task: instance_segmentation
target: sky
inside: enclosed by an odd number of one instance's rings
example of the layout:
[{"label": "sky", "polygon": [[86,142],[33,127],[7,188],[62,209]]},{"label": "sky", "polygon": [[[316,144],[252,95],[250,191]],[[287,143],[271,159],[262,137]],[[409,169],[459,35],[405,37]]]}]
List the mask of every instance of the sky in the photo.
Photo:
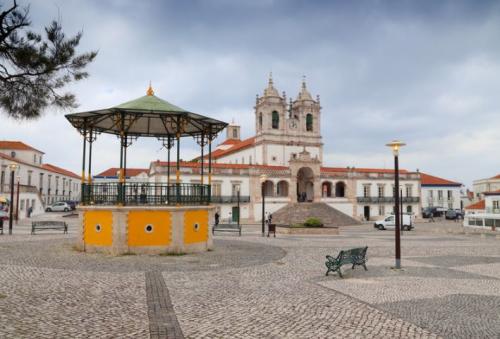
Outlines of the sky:
[{"label": "sky", "polygon": [[[45,152],[45,161],[80,173],[82,139],[65,119],[63,114],[109,107],[143,96],[150,80],[157,96],[188,110],[241,125],[243,138],[254,135],[254,107],[256,94],[262,95],[270,71],[279,92],[286,91],[288,97],[297,97],[304,74],[312,96],[320,95],[322,108],[321,125],[324,147],[324,166],[390,168],[393,163],[392,154],[385,144],[396,138],[408,143],[401,152],[400,167],[420,171],[471,185],[473,180],[500,174],[500,1],[419,1],[397,0],[392,1],[206,0],[191,1],[77,0],[18,0],[21,5],[30,5],[32,29],[39,32],[55,18],[60,18],[66,35],[84,31],[79,51],[98,50],[98,56],[88,68],[90,77],[66,88],[77,95],[79,108],[67,111],[50,109],[37,121],[13,121],[0,111],[0,140],[21,140]],[[166,159],[166,152],[156,139],[140,139],[128,149],[128,167],[148,167],[151,160]],[[93,163],[94,173],[119,165],[119,144],[116,137],[100,135],[94,145]],[[181,158],[188,160],[200,154],[193,140],[182,140]]]}]

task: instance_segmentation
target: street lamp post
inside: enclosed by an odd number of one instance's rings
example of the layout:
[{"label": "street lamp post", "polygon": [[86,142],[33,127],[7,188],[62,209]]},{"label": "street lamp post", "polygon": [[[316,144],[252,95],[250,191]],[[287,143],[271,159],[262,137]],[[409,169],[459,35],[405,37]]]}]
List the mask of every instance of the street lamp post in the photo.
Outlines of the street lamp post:
[{"label": "street lamp post", "polygon": [[20,176],[17,176],[17,184],[16,201],[16,214],[15,218],[16,222],[16,226],[18,224],[19,208],[19,203],[20,185]]},{"label": "street lamp post", "polygon": [[386,146],[391,147],[393,151],[394,158],[395,186],[394,192],[395,198],[395,219],[396,223],[395,228],[395,268],[400,270],[401,266],[401,258],[400,235],[400,229],[401,227],[400,218],[399,183],[399,149],[407,144],[397,140],[395,140],[390,143],[386,144]]},{"label": "street lamp post", "polygon": [[400,192],[400,219],[402,230],[403,232],[404,225],[404,221],[403,214],[404,216],[403,201],[403,190],[401,187]]},{"label": "street lamp post", "polygon": [[267,176],[264,174],[263,173],[260,177],[261,188],[262,202],[262,236],[265,236],[265,183],[267,180]]},{"label": "street lamp post", "polygon": [[9,166],[10,171],[11,169],[10,186],[10,198],[9,219],[9,235],[12,235],[13,224],[14,196],[14,182],[15,172],[18,167],[19,166],[15,163],[11,163]]}]

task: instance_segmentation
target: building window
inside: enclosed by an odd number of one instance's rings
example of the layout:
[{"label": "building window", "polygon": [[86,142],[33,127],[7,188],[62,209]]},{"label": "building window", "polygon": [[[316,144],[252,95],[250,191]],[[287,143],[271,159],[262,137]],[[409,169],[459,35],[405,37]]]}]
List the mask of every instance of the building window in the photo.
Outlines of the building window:
[{"label": "building window", "polygon": [[406,188],[406,197],[411,197],[412,195],[412,185],[407,185]]},{"label": "building window", "polygon": [[[384,188],[386,188],[382,185],[379,185],[378,188],[378,197],[380,198],[384,197]],[[384,214],[380,214],[378,215],[382,215]]]},{"label": "building window", "polygon": [[372,187],[368,184],[363,186],[363,191],[364,197],[370,197],[371,195],[370,188]]},{"label": "building window", "polygon": [[236,139],[238,138],[237,131],[238,130],[234,129],[232,130],[233,134],[233,138]]},{"label": "building window", "polygon": [[385,206],[383,205],[379,205],[379,216],[384,216],[385,214]]},{"label": "building window", "polygon": [[451,202],[448,203],[448,208],[451,209],[453,209],[453,203]]},{"label": "building window", "polygon": [[237,195],[239,191],[241,195],[240,185],[239,183],[237,184],[232,184],[232,196],[237,196]]},{"label": "building window", "polygon": [[496,200],[494,201],[493,202],[493,209],[496,210],[500,209],[500,201]]},{"label": "building window", "polygon": [[259,128],[262,128],[263,122],[263,117],[262,113],[259,113]]},{"label": "building window", "polygon": [[249,164],[252,164],[252,156],[249,156]]},{"label": "building window", "polygon": [[277,111],[273,111],[272,114],[272,128],[275,129],[279,129],[279,113]]},{"label": "building window", "polygon": [[211,186],[211,190],[212,196],[220,196],[221,194],[221,184],[219,183],[213,183]]},{"label": "building window", "polygon": [[12,158],[15,158],[16,156],[16,152],[12,151],[10,155],[11,155]]},{"label": "building window", "polygon": [[313,131],[313,117],[311,113],[308,113],[306,116],[306,130],[309,131]]},{"label": "building window", "polygon": [[438,200],[443,200],[443,191],[442,190],[438,190]]},{"label": "building window", "polygon": [[448,200],[451,200],[452,198],[452,190],[448,190],[447,192],[447,196]]},{"label": "building window", "polygon": [[32,182],[32,171],[28,171],[28,177],[27,181],[28,179],[27,185],[30,186],[31,186]]},{"label": "building window", "polygon": [[431,198],[432,200],[433,196],[433,191],[431,190],[429,190],[429,198]]},{"label": "building window", "polygon": [[37,157],[35,153],[34,155],[34,163],[38,162],[37,161]]}]

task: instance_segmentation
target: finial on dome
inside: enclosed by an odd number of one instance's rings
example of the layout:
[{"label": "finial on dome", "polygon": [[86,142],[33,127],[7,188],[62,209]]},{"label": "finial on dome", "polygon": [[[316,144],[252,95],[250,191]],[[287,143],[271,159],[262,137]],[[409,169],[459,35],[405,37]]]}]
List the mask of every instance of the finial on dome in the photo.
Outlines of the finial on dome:
[{"label": "finial on dome", "polygon": [[302,77],[302,88],[305,89],[306,89],[306,77],[304,74]]},{"label": "finial on dome", "polygon": [[268,79],[269,86],[273,86],[273,85],[272,70],[269,74],[269,81]]},{"label": "finial on dome", "polygon": [[154,95],[154,91],[151,84],[151,82],[150,80],[149,86],[147,90],[147,96],[152,96]]}]

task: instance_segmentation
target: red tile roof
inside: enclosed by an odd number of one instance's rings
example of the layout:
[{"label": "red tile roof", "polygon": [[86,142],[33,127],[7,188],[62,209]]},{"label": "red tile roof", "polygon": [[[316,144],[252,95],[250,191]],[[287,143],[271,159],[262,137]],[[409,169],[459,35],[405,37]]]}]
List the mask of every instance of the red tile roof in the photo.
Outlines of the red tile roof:
[{"label": "red tile roof", "polygon": [[480,200],[482,201],[477,202],[466,207],[464,208],[467,210],[484,210],[485,208],[485,200]]},{"label": "red tile roof", "polygon": [[44,152],[38,150],[29,145],[26,144],[20,141],[12,141],[0,140],[0,149],[15,150],[24,150],[35,151],[44,154]]},{"label": "red tile roof", "polygon": [[498,195],[500,194],[500,190],[495,190],[497,191],[483,192],[484,195]]},{"label": "red tile roof", "polygon": [[49,164],[42,164],[41,167],[42,168],[55,173],[59,173],[59,174],[72,177],[80,180],[82,178],[76,174],[72,172],[56,166]]},{"label": "red tile roof", "polygon": [[[239,169],[258,168],[276,170],[286,170],[290,167],[284,166],[267,165],[245,164],[241,164],[219,163],[212,163],[212,168],[231,169]],[[200,162],[181,162],[180,167],[198,168],[202,166]],[[167,162],[157,160],[153,163],[160,166],[167,166]],[[177,166],[175,162],[170,162],[171,169]],[[208,170],[208,163],[204,161],[204,168]]]},{"label": "red tile roof", "polygon": [[[392,169],[387,169],[365,168],[357,168],[335,167],[321,167],[321,171],[324,172],[336,172],[341,173],[351,171],[359,173],[375,173],[390,174],[394,174],[394,170]],[[401,169],[400,168],[400,173],[406,174],[409,173],[407,170]]]},{"label": "red tile roof", "polygon": [[[128,176],[132,176],[130,177],[136,176],[142,173],[148,173],[150,169],[144,168],[127,168],[126,171],[125,175]],[[110,168],[94,176],[99,177],[115,177],[117,176],[117,172],[120,168]]]},{"label": "red tile roof", "polygon": [[434,176],[426,174],[421,172],[420,174],[421,178],[421,184],[424,186],[428,186],[426,185],[433,186],[460,186],[463,184],[456,182],[454,182],[449,180]]},{"label": "red tile roof", "polygon": [[489,179],[500,179],[500,174],[497,175]]},{"label": "red tile roof", "polygon": [[[234,139],[229,139],[223,142],[221,145],[233,145],[229,148],[221,149],[220,148],[213,151],[212,152],[212,159],[216,159],[226,155],[228,155],[237,151],[242,150],[251,146],[254,145],[255,141],[255,137],[251,137],[242,141]],[[208,159],[208,155],[204,157],[206,158],[204,159]],[[200,158],[201,157],[196,157],[195,160]]]}]

